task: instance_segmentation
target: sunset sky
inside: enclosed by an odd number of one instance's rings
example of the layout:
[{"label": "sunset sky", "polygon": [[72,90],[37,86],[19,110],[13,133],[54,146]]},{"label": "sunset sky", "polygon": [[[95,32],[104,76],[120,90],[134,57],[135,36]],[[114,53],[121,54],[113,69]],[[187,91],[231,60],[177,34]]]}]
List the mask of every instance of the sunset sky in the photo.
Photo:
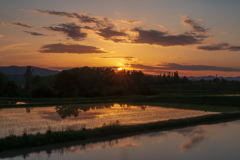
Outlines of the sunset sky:
[{"label": "sunset sky", "polygon": [[228,76],[240,76],[240,0],[234,0],[127,0],[13,0],[0,0],[0,66],[25,66],[29,65],[39,67],[59,70],[68,68],[88,66],[93,67],[108,67],[141,70],[145,73],[154,74],[177,71],[183,76],[205,76],[209,75]]}]

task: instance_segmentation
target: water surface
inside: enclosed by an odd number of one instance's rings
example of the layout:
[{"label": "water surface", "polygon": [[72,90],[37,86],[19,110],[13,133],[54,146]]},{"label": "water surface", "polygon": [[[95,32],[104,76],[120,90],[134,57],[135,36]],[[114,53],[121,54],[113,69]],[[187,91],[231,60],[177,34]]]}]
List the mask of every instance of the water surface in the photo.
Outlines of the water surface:
[{"label": "water surface", "polygon": [[117,160],[165,160],[163,159],[170,160],[240,160],[240,154],[239,150],[240,146],[240,141],[239,137],[240,133],[240,121],[235,121],[233,122],[223,123],[211,125],[202,125],[169,131],[157,132],[139,135],[107,141],[95,143],[78,144],[74,143],[60,145],[53,147],[44,147],[36,149],[36,151],[30,151],[35,149],[34,148],[4,152],[0,153],[0,159],[22,160],[24,159],[29,160],[33,159],[36,160],[46,160],[44,159],[53,160],[77,160],[82,159],[87,160],[91,160],[95,159],[100,160],[112,159]]},{"label": "water surface", "polygon": [[208,114],[212,114],[214,112],[207,112],[195,110],[183,109],[171,108],[167,108],[159,106],[145,105],[132,105],[112,103],[113,104],[86,104],[67,106],[36,107],[32,108],[16,108],[0,109],[0,137],[4,137],[10,135],[22,135],[24,132],[29,133],[33,133],[35,134],[39,132],[42,133],[46,132],[49,128],[54,131],[69,130],[67,129],[78,130],[84,128],[92,128],[101,127],[104,123],[108,123],[113,122],[118,120],[122,125],[131,125],[136,124],[153,122],[166,120],[200,116]]}]

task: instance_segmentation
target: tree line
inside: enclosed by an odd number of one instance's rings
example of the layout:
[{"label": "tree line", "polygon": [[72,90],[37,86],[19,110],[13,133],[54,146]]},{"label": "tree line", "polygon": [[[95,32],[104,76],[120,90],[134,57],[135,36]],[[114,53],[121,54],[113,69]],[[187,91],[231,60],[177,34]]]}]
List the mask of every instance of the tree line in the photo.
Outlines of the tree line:
[{"label": "tree line", "polygon": [[33,76],[34,69],[33,71],[29,65],[24,75],[25,81],[25,86],[19,86],[14,82],[8,79],[6,75],[0,72],[0,97],[93,97],[102,96],[125,95],[140,94],[144,95],[148,95],[157,94],[153,89],[155,85],[162,86],[160,85],[181,84],[187,84],[192,82],[186,78],[188,77],[179,77],[178,72],[169,73],[165,73],[157,75],[145,75],[142,71],[138,71],[134,70],[130,71],[125,70],[117,71],[111,68],[89,67],[75,68],[67,70],[64,70],[54,75],[46,76]]}]

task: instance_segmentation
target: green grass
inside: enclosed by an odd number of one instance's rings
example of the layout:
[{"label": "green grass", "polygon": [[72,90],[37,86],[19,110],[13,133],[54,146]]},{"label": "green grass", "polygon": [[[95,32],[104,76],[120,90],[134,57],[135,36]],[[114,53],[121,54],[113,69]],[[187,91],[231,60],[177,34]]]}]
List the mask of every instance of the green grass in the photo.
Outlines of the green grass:
[{"label": "green grass", "polygon": [[20,148],[38,146],[50,144],[80,140],[85,140],[104,137],[119,135],[129,134],[133,134],[152,131],[159,131],[179,128],[196,125],[203,124],[221,122],[235,120],[240,119],[240,112],[234,112],[230,113],[224,113],[218,114],[208,115],[197,117],[173,120],[163,121],[144,124],[132,125],[120,125],[119,122],[114,122],[107,124],[102,127],[93,129],[83,129],[79,131],[58,131],[54,132],[49,130],[44,134],[37,133],[36,135],[23,133],[23,136],[13,136],[13,135],[0,139],[0,151],[4,150]]}]

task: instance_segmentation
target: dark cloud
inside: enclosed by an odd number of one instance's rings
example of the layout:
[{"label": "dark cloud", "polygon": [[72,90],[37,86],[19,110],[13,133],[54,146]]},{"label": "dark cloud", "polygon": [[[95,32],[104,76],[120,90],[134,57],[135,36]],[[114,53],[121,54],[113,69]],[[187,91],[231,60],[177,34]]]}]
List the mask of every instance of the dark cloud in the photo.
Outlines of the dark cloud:
[{"label": "dark cloud", "polygon": [[151,70],[162,69],[160,67],[148,66],[149,65],[137,64],[128,64],[132,67],[131,68],[143,70]]},{"label": "dark cloud", "polygon": [[100,19],[95,17],[87,16],[86,14],[82,13],[74,13],[64,12],[54,11],[46,10],[36,9],[35,12],[36,12],[49,15],[53,15],[69,18],[74,18],[79,20],[80,22],[85,23],[93,23],[97,25],[99,27],[106,27],[113,26],[113,24],[112,24],[110,19],[106,18]]},{"label": "dark cloud", "polygon": [[34,36],[45,36],[45,35],[40,33],[28,31],[23,31],[26,33],[30,34]]},{"label": "dark cloud", "polygon": [[154,74],[164,73],[168,73],[170,71],[167,71],[157,66],[152,66],[140,64],[128,64],[130,63],[124,65],[128,66],[134,70],[140,70],[144,72],[148,72],[148,73],[150,72]]},{"label": "dark cloud", "polygon": [[220,67],[216,66],[200,65],[185,65],[173,63],[165,63],[167,64],[162,64],[156,65],[162,69],[173,70],[180,70],[197,71],[203,71],[207,70],[216,71],[224,71],[229,72],[240,71],[240,69],[236,68]]},{"label": "dark cloud", "polygon": [[93,28],[89,26],[85,26],[81,28],[85,29],[92,30],[93,30]]},{"label": "dark cloud", "polygon": [[84,15],[85,14],[76,13],[72,13],[64,12],[54,11],[46,10],[36,9],[35,11],[39,13],[41,13],[51,15],[55,15],[63,17],[71,18],[75,18],[79,19],[80,22],[87,23],[95,23],[99,20],[97,18]]},{"label": "dark cloud", "polygon": [[133,29],[133,31],[138,32],[138,37],[134,40],[132,40],[132,43],[144,43],[153,45],[168,46],[173,46],[180,45],[184,46],[187,45],[198,44],[202,43],[203,39],[204,39],[203,37],[199,37],[194,34],[187,33],[176,35],[169,35],[168,32],[165,32],[153,30],[144,30],[140,28],[137,28]]},{"label": "dark cloud", "polygon": [[26,24],[21,23],[17,22],[18,23],[12,23],[12,25],[23,27],[28,28],[32,28],[32,27]]},{"label": "dark cloud", "polygon": [[217,43],[219,44],[214,44],[202,46],[198,46],[197,49],[209,51],[218,51],[222,50],[235,51],[240,51],[240,46],[231,46],[230,44],[226,43]]},{"label": "dark cloud", "polygon": [[[124,42],[127,40],[125,39],[121,39],[124,38],[126,36],[128,36],[128,34],[126,34],[126,33],[122,31],[117,31],[112,29],[114,28],[111,27],[106,27],[108,28],[100,29],[96,32],[96,33],[101,36],[106,40],[111,40],[117,43],[118,42]],[[119,37],[121,38],[118,38]]]},{"label": "dark cloud", "polygon": [[93,46],[89,46],[76,44],[64,44],[58,43],[60,44],[50,44],[42,46],[40,50],[39,51],[39,52],[44,53],[72,53],[83,54],[100,53],[108,53],[104,51],[103,51],[98,48]]},{"label": "dark cloud", "polygon": [[136,58],[129,56],[125,56],[127,57],[101,57],[99,58],[112,59],[123,59],[127,61],[131,61],[135,59]]},{"label": "dark cloud", "polygon": [[35,9],[37,10],[33,10],[36,12],[49,15],[54,15],[63,17],[70,18],[78,19],[80,22],[85,23],[91,23],[96,25],[96,27],[101,28],[109,27],[113,27],[115,26],[112,22],[112,20],[107,18],[103,18],[99,19],[99,18],[87,16],[86,14],[82,13],[73,13],[65,12],[53,11],[47,10]]},{"label": "dark cloud", "polygon": [[140,64],[125,64],[128,65],[132,68],[141,70],[149,72],[164,72],[173,70],[176,71],[211,71],[217,71],[234,72],[239,72],[240,70],[240,68],[235,68],[221,67],[217,66],[199,65],[185,65],[173,63],[163,63],[165,64],[160,64],[156,66],[152,66]]},{"label": "dark cloud", "polygon": [[[45,27],[46,29],[67,34],[68,38],[72,38],[72,39],[77,41],[87,37],[87,33],[81,32],[81,29],[86,29],[95,31],[96,34],[102,37],[106,40],[112,41],[116,43],[121,43],[144,44],[157,45],[166,47],[173,46],[184,46],[196,44],[203,44],[205,39],[209,37],[208,31],[210,30],[187,16],[183,17],[186,18],[181,22],[185,25],[189,26],[192,30],[181,34],[177,34],[173,35],[166,31],[150,30],[145,30],[141,28],[134,28],[130,31],[137,33],[137,36],[131,37],[133,34],[117,29],[118,22],[114,20],[102,17],[94,17],[86,15],[85,13],[66,12],[47,10],[37,9],[32,11],[48,15],[54,15],[77,20],[82,23],[84,23],[83,28],[73,23],[59,24],[61,25],[55,26]],[[211,51],[219,50],[238,51],[240,50],[240,46],[232,46],[227,43],[217,43],[219,44],[214,44],[202,46],[198,46],[197,48],[202,50]],[[136,23],[141,23],[141,21],[137,21],[121,20],[119,22],[128,24],[132,25]],[[16,23],[14,24],[24,27],[32,27],[21,23]],[[5,24],[0,22],[0,26]]]},{"label": "dark cloud", "polygon": [[240,46],[231,46],[227,49],[230,51],[240,51]]},{"label": "dark cloud", "polygon": [[204,33],[208,31],[209,29],[202,26],[193,20],[189,18],[184,20],[183,19],[182,23],[191,27],[195,32],[199,32]]},{"label": "dark cloud", "polygon": [[202,46],[198,46],[197,48],[203,50],[213,51],[220,50],[226,50],[229,46],[229,44],[227,43],[217,43],[219,44],[214,44]]},{"label": "dark cloud", "polygon": [[74,13],[75,17],[79,19],[80,22],[85,23],[94,23],[98,22],[98,19],[97,18],[84,15],[79,15],[81,14]]},{"label": "dark cloud", "polygon": [[97,28],[107,28],[108,27],[113,28],[116,26],[113,24],[113,20],[106,18],[101,19],[103,20],[98,20],[96,23]]},{"label": "dark cloud", "polygon": [[81,27],[77,25],[74,23],[64,23],[62,24],[58,24],[60,25],[53,27],[54,26],[46,27],[43,28],[53,31],[60,32],[66,34],[68,34],[66,35],[76,41],[81,40],[79,39],[85,38],[87,37],[87,33],[82,33],[81,31]]},{"label": "dark cloud", "polygon": [[64,17],[73,18],[75,17],[73,13],[64,12],[56,11],[45,10],[39,9],[35,9],[34,11],[38,13],[40,13],[50,15],[56,15]]}]

